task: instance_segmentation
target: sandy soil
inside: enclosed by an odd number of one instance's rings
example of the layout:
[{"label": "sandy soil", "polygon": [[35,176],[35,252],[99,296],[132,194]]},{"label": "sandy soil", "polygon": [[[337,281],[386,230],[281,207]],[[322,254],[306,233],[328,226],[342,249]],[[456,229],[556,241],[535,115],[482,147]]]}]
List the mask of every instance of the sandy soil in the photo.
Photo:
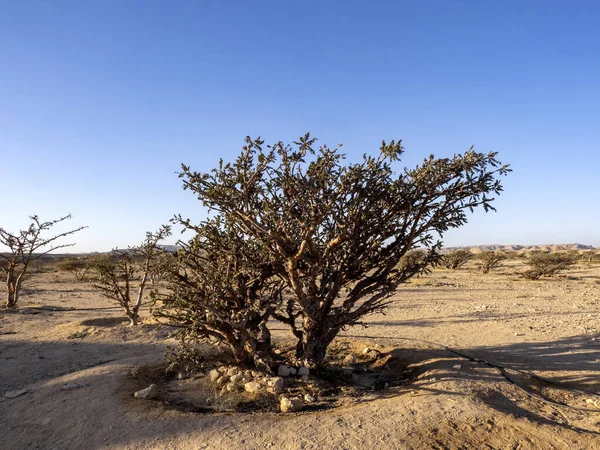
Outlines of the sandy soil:
[{"label": "sandy soil", "polygon": [[[149,323],[134,329],[127,327],[120,311],[83,282],[78,284],[67,274],[55,273],[35,274],[25,287],[20,313],[0,313],[0,392],[23,389],[28,392],[14,399],[0,398],[0,449],[147,449],[361,449],[368,448],[385,449],[600,449],[600,399],[593,394],[600,392],[600,266],[578,266],[558,278],[527,282],[515,274],[522,269],[517,261],[509,261],[487,276],[468,268],[454,271],[438,270],[398,289],[394,306],[385,315],[369,317],[369,328],[354,328],[345,333],[345,338],[391,347],[395,357],[404,359],[420,374],[408,385],[391,389],[351,405],[327,411],[290,414],[196,414],[177,411],[159,402],[134,399],[127,380],[133,367],[161,363],[167,343],[164,332]],[[516,371],[530,372],[570,387],[566,390]],[[66,383],[83,383],[78,389],[62,390]],[[477,360],[468,359],[441,347],[439,343]],[[493,368],[482,361],[507,369]]]}]

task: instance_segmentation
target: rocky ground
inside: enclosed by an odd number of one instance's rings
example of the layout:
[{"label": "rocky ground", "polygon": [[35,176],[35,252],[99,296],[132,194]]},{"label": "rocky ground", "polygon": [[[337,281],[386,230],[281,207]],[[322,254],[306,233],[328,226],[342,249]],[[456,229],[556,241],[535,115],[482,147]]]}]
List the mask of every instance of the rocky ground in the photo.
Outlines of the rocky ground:
[{"label": "rocky ground", "polygon": [[[156,400],[136,399],[133,392],[148,386],[133,375],[139,369],[162,365],[166,346],[175,343],[148,319],[141,327],[129,328],[120,311],[85,283],[76,283],[68,273],[36,273],[28,283],[18,313],[0,313],[0,395],[0,449],[85,449],[212,449],[229,448],[252,449],[357,449],[372,448],[395,449],[600,449],[600,366],[600,265],[578,265],[556,278],[528,282],[517,275],[524,267],[515,259],[483,276],[473,266],[453,271],[439,269],[398,289],[393,307],[385,315],[371,316],[367,327],[348,330],[336,344],[344,348],[381,348],[384,354],[398,363],[391,370],[406,381],[322,410],[309,408],[286,414],[276,412],[256,413],[186,411],[173,405],[164,395],[185,392],[190,380],[171,380],[169,390]],[[282,327],[273,323],[274,336],[283,341],[288,337]]]}]

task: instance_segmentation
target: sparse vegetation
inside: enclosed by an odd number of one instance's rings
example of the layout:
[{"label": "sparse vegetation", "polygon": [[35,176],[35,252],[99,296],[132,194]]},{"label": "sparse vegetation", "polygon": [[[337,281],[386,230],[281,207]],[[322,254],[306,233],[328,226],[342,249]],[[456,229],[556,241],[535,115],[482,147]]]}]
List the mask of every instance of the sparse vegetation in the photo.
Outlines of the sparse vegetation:
[{"label": "sparse vegetation", "polygon": [[[124,250],[116,250],[110,254],[104,255],[96,260],[94,266],[96,276],[93,282],[94,287],[98,288],[105,297],[115,301],[122,307],[130,321],[131,326],[137,325],[139,310],[142,304],[144,291],[147,283],[152,262],[162,250],[157,247],[157,243],[169,236],[171,231],[169,226],[163,226],[155,233],[147,233],[146,239],[141,246]],[[135,258],[141,259],[141,279],[136,284],[136,269]],[[137,287],[137,294],[134,302],[131,291]]]},{"label": "sparse vegetation", "polygon": [[480,263],[480,269],[482,273],[487,274],[492,268],[498,267],[501,261],[506,258],[504,254],[497,252],[487,251],[483,252],[479,255]]},{"label": "sparse vegetation", "polygon": [[77,281],[84,281],[86,277],[92,266],[87,258],[64,258],[57,262],[56,268],[60,271],[69,272],[73,274]]},{"label": "sparse vegetation", "polygon": [[561,271],[565,270],[576,262],[576,258],[573,254],[549,253],[536,252],[530,255],[527,262],[530,267],[530,269],[522,273],[522,277],[532,280],[536,280],[542,277],[549,277],[554,275]]},{"label": "sparse vegetation", "polygon": [[458,249],[443,255],[442,260],[443,265],[448,269],[454,270],[459,268],[465,265],[469,261],[474,257],[470,250],[466,249]]},{"label": "sparse vegetation", "polygon": [[0,253],[0,268],[6,275],[7,297],[6,304],[7,308],[15,308],[18,302],[23,280],[32,264],[44,256],[58,249],[69,247],[75,244],[55,244],[60,239],[78,232],[87,227],[81,227],[55,235],[51,237],[46,237],[47,232],[56,225],[71,218],[71,215],[45,222],[41,221],[38,215],[30,216],[31,222],[29,227],[14,234],[0,227],[0,244],[8,249],[8,253]]},{"label": "sparse vegetation", "polygon": [[[464,155],[438,159],[431,156],[414,169],[393,170],[404,150],[400,142],[383,143],[377,156],[365,156],[361,162],[346,164],[339,148],[314,147],[316,141],[307,134],[290,146],[279,143],[265,147],[262,140],[248,138],[241,154],[234,163],[222,163],[210,173],[198,173],[183,165],[184,188],[192,191],[217,217],[197,226],[179,216],[178,221],[198,234],[185,248],[181,278],[177,280],[172,297],[165,303],[172,308],[171,319],[204,338],[228,339],[224,334],[225,328],[235,330],[235,339],[263,332],[262,322],[271,315],[289,326],[297,340],[296,357],[309,367],[321,366],[328,346],[343,328],[361,323],[365,315],[385,310],[396,287],[439,261],[440,241],[433,238],[466,223],[466,212],[478,207],[493,211],[491,194],[498,194],[503,190],[499,178],[511,170],[496,159],[496,153],[482,154],[469,149]],[[406,258],[417,247],[425,247],[424,258]],[[255,335],[253,341],[267,343],[267,337]],[[241,344],[230,338],[228,343],[239,349]],[[253,355],[258,351],[249,344],[246,351]],[[232,253],[221,253],[227,247],[233,247]]]}]

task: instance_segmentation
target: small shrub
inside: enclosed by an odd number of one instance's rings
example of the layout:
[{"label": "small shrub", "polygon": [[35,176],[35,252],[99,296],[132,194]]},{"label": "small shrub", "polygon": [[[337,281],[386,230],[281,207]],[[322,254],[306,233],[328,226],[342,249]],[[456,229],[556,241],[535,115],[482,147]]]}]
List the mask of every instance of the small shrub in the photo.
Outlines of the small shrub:
[{"label": "small shrub", "polygon": [[442,264],[448,269],[454,270],[459,268],[465,265],[469,261],[473,258],[473,254],[469,250],[463,249],[458,249],[446,254],[442,258]]},{"label": "small shrub", "polygon": [[576,258],[571,254],[549,253],[532,253],[528,259],[528,263],[531,268],[521,274],[523,277],[532,280],[536,280],[543,276],[548,277],[552,276],[576,263]]},{"label": "small shrub", "polygon": [[77,281],[83,281],[91,268],[88,259],[84,258],[66,258],[60,260],[57,264],[57,269],[60,271],[72,273],[75,277]]},{"label": "small shrub", "polygon": [[[103,296],[115,301],[122,307],[130,321],[132,326],[137,325],[139,310],[142,304],[143,296],[152,263],[161,249],[157,247],[157,243],[171,234],[170,227],[164,225],[157,233],[147,233],[146,239],[140,247],[123,250],[116,250],[110,254],[104,255],[96,259],[93,264],[96,275],[93,285],[100,290]],[[134,260],[140,260],[142,276],[140,281],[136,283],[136,264]],[[135,302],[132,297],[132,290],[137,286],[137,294]]]}]

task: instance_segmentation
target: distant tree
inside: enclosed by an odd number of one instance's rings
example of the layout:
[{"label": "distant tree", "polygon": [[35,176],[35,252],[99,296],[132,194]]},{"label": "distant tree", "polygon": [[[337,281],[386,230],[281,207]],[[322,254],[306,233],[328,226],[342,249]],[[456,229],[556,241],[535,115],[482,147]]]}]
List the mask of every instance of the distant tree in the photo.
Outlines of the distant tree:
[{"label": "distant tree", "polygon": [[474,257],[470,250],[466,249],[458,249],[443,255],[442,260],[443,265],[448,269],[457,269],[465,265],[469,261]]},{"label": "distant tree", "polygon": [[[148,232],[145,240],[140,246],[126,250],[116,250],[97,259],[94,264],[96,275],[93,282],[94,287],[98,288],[105,297],[115,301],[121,306],[129,319],[131,326],[138,325],[139,310],[142,305],[144,292],[147,284],[151,265],[153,261],[163,250],[156,245],[171,234],[170,226],[163,226],[155,233]],[[141,280],[137,282],[136,271],[141,269]],[[140,260],[142,265],[138,268],[134,260]],[[134,301],[132,293],[137,287],[137,294]]]},{"label": "distant tree", "polygon": [[64,258],[57,262],[57,269],[64,272],[68,272],[72,273],[75,277],[77,281],[83,281],[91,268],[90,261],[86,258]]},{"label": "distant tree", "polygon": [[[499,178],[511,170],[496,159],[496,153],[482,154],[471,149],[462,155],[438,159],[432,155],[414,169],[394,170],[393,165],[400,160],[403,150],[400,142],[383,143],[377,156],[364,155],[359,163],[344,164],[345,154],[325,146],[315,150],[315,140],[307,134],[291,147],[280,143],[265,148],[262,140],[248,138],[241,154],[233,164],[221,163],[218,168],[207,174],[194,172],[185,164],[180,175],[184,180],[184,188],[190,190],[232,230],[239,245],[256,246],[260,260],[241,260],[251,271],[265,267],[287,286],[282,305],[273,316],[289,326],[297,340],[296,357],[311,367],[321,365],[329,345],[342,329],[362,322],[364,315],[384,311],[396,287],[438,261],[441,242],[433,238],[466,223],[466,213],[477,207],[493,211],[491,194],[499,194],[502,188]],[[208,290],[211,275],[203,273],[192,288],[202,292]],[[205,237],[201,226],[197,229],[203,237],[190,252],[201,252],[212,238]],[[418,246],[427,249],[422,260],[405,257]],[[239,308],[239,299],[234,297],[221,308]],[[199,321],[210,313],[201,304],[198,308]],[[269,293],[261,288],[259,298],[270,303]],[[221,313],[211,312],[226,322],[234,320]],[[193,316],[193,296],[190,296],[188,309]],[[261,272],[252,276],[259,279],[267,276]],[[218,276],[234,276],[224,271]]]},{"label": "distant tree", "polygon": [[487,274],[493,268],[497,267],[502,260],[505,259],[505,255],[501,253],[490,251],[486,251],[479,254],[480,264],[480,269],[482,273]]},{"label": "distant tree", "polygon": [[567,269],[572,265],[576,263],[578,256],[572,254],[550,253],[537,252],[529,255],[528,264],[531,268],[520,275],[528,279],[536,280],[543,276],[545,277],[549,277]]},{"label": "distant tree", "polygon": [[18,302],[23,280],[32,264],[39,259],[53,251],[75,245],[74,243],[56,245],[56,241],[88,227],[84,226],[49,237],[45,237],[49,230],[56,225],[71,218],[71,214],[58,219],[45,222],[41,221],[38,216],[30,216],[31,222],[28,228],[17,233],[12,233],[0,227],[0,245],[6,247],[8,251],[0,254],[0,269],[6,273],[7,296],[6,307],[15,308]]}]

